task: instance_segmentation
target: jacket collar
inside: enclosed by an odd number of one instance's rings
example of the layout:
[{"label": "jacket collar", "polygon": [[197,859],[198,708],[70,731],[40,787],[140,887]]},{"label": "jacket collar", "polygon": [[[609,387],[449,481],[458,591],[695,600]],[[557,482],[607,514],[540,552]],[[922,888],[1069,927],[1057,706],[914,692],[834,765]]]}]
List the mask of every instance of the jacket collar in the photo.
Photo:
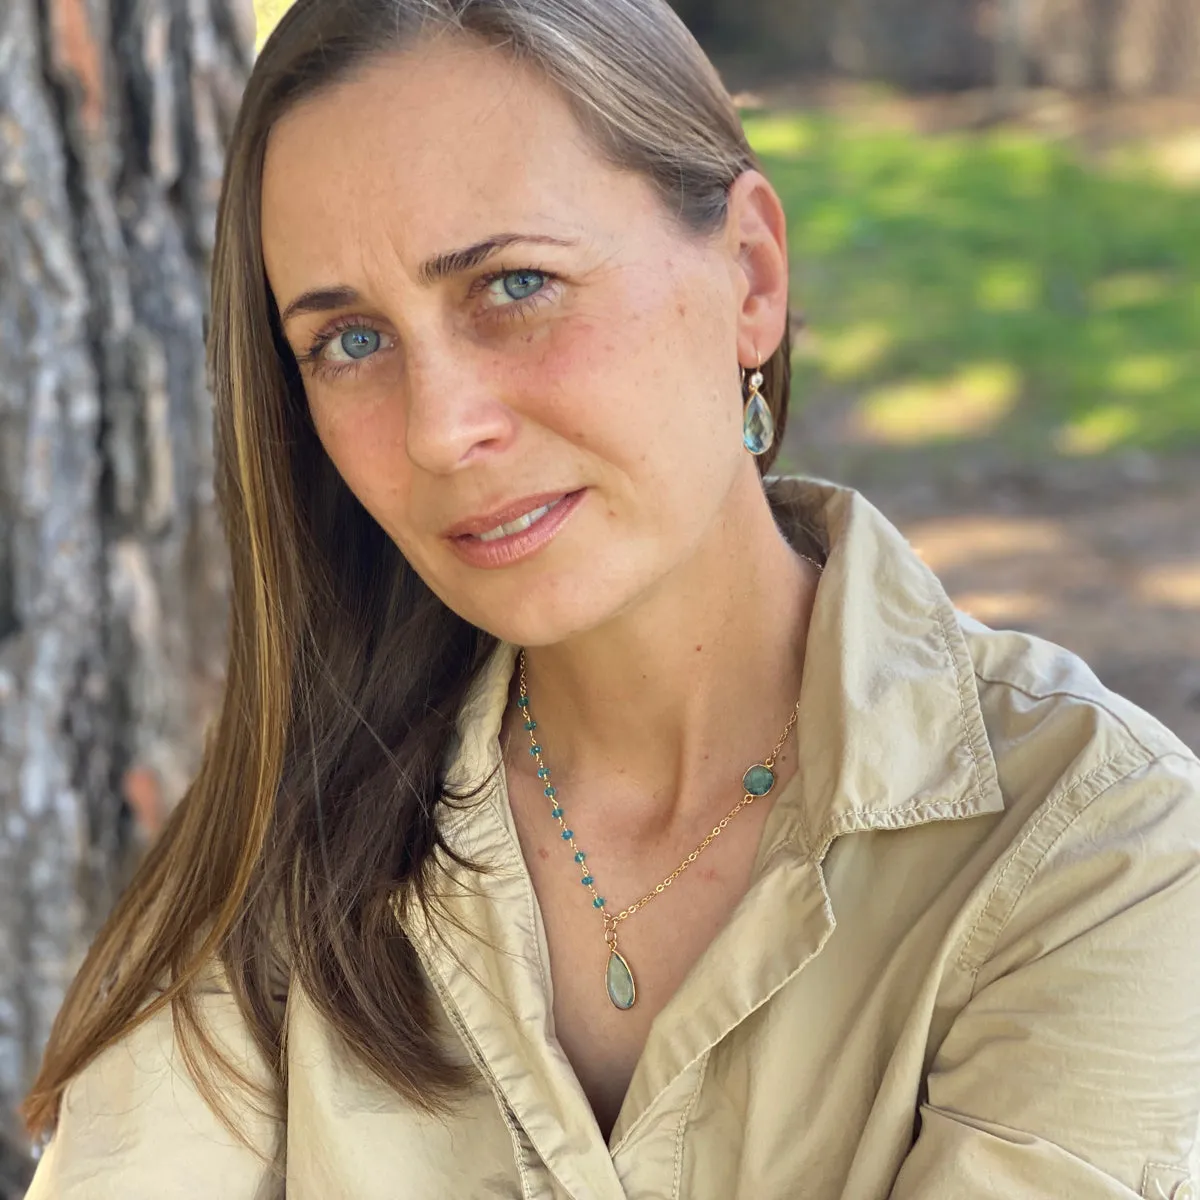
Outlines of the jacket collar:
[{"label": "jacket collar", "polygon": [[954,607],[940,582],[896,528],[860,494],[816,479],[787,479],[776,484],[786,532],[790,522],[807,520],[828,555],[810,622],[798,724],[797,758],[803,775],[803,803],[795,818],[806,825],[817,862],[835,837],[857,829],[901,828],[926,822],[1004,811],[997,769],[985,727],[971,656]]}]

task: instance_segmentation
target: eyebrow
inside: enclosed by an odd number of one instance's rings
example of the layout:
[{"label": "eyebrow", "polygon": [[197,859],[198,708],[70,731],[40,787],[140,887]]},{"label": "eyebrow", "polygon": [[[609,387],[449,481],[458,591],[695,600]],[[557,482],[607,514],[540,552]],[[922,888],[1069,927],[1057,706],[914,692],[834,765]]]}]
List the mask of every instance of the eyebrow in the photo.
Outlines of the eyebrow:
[{"label": "eyebrow", "polygon": [[[424,286],[429,286],[446,278],[472,270],[501,250],[516,244],[543,245],[566,247],[577,245],[577,241],[557,238],[546,235],[532,235],[503,232],[467,247],[437,255],[422,264],[417,273],[418,282]],[[314,289],[303,293],[291,301],[282,313],[281,323],[285,324],[295,316],[351,306],[360,300],[360,294],[354,289],[347,286],[331,286]]]},{"label": "eyebrow", "polygon": [[550,245],[562,247],[577,245],[576,241],[557,238],[546,235],[530,235],[514,233],[506,233],[493,236],[466,248],[438,255],[424,263],[419,269],[417,277],[420,284],[429,285],[448,277],[474,269],[500,250],[515,244]]}]

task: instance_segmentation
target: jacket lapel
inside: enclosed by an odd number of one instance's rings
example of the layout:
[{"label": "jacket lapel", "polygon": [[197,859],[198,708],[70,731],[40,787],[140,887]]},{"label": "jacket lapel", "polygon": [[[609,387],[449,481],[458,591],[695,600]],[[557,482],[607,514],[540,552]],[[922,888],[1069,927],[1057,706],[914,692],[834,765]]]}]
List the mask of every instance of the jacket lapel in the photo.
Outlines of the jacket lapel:
[{"label": "jacket lapel", "polygon": [[502,645],[485,669],[460,725],[460,746],[452,777],[456,784],[487,782],[477,801],[449,814],[442,827],[448,844],[468,862],[485,868],[480,874],[451,863],[439,877],[428,913],[411,909],[402,920],[441,997],[510,1120],[518,1123],[541,1161],[567,1194],[579,1200],[624,1200],[625,1194],[585,1093],[552,1032],[553,991],[539,909],[512,825],[506,818],[498,734],[516,650]]}]

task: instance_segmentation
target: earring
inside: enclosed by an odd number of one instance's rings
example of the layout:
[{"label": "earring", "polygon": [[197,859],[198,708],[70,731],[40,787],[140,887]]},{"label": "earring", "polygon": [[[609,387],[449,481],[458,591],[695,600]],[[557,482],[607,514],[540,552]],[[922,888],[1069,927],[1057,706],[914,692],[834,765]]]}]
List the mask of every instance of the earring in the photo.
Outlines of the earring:
[{"label": "earring", "polygon": [[764,379],[760,364],[753,372],[743,371],[743,389],[747,389],[747,374],[748,378],[748,393],[745,399],[743,423],[743,444],[752,455],[760,456],[770,451],[775,439],[775,424],[769,408],[760,391]]}]

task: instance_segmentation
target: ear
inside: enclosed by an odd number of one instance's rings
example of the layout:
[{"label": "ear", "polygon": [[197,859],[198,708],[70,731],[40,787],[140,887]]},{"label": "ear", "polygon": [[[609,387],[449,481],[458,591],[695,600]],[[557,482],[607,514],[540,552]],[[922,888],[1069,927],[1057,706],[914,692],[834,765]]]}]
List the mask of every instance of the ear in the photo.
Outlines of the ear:
[{"label": "ear", "polygon": [[738,349],[741,365],[753,368],[772,356],[783,339],[789,308],[788,250],[785,214],[778,195],[764,176],[756,170],[748,170],[735,180],[729,192],[725,231],[738,303]]}]

